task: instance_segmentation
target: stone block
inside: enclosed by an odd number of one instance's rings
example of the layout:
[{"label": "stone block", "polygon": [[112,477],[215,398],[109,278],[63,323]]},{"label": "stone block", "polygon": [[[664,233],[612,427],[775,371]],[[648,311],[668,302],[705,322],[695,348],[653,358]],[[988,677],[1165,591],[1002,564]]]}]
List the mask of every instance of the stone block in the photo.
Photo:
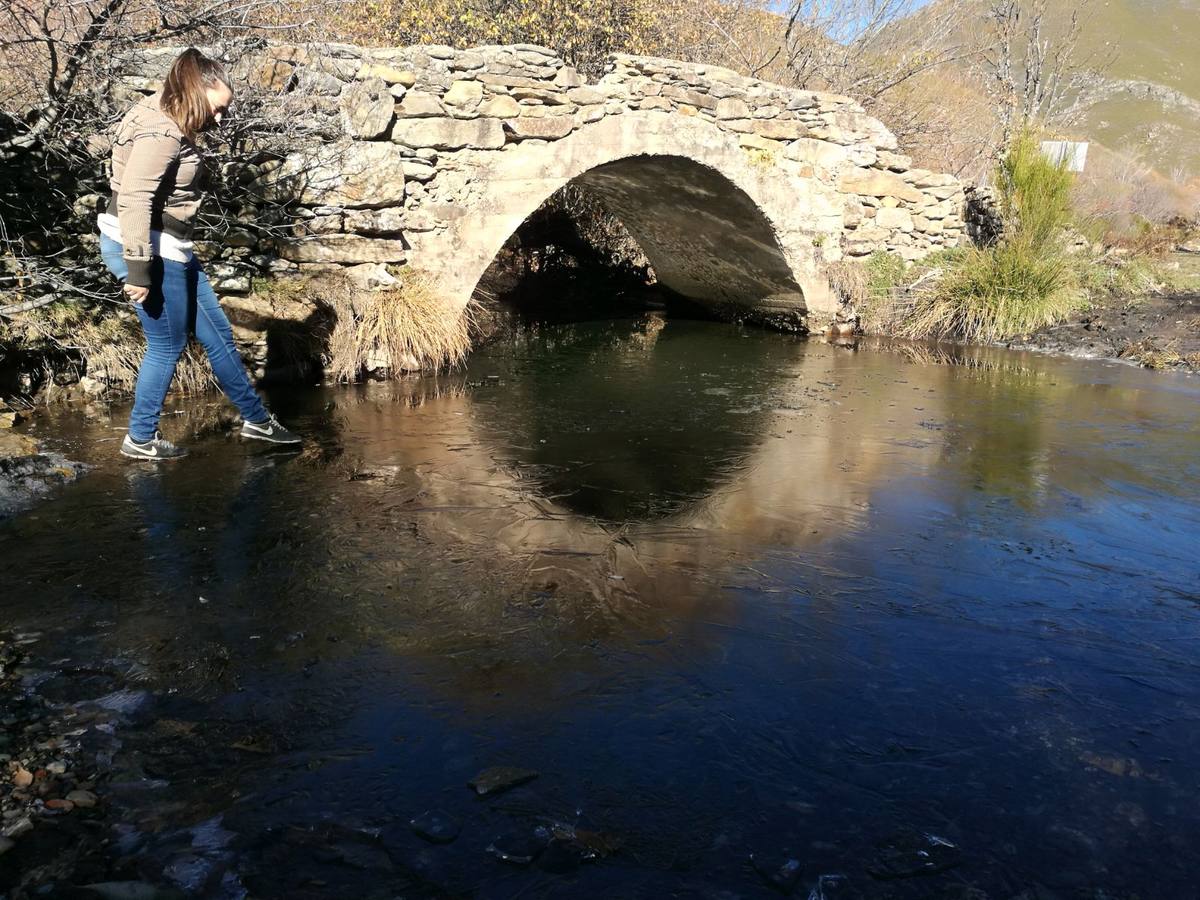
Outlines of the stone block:
[{"label": "stone block", "polygon": [[382,263],[363,263],[358,265],[350,266],[344,270],[345,277],[359,289],[369,291],[393,286],[397,283],[398,279],[390,273]]},{"label": "stone block", "polygon": [[424,91],[411,90],[406,92],[401,101],[396,107],[396,113],[402,118],[443,117],[447,112],[440,99],[434,94]]},{"label": "stone block", "polygon": [[882,208],[877,211],[875,222],[878,227],[897,230],[906,233],[913,232],[915,225],[910,211],[898,208]]},{"label": "stone block", "polygon": [[480,82],[472,80],[457,80],[452,83],[449,89],[442,98],[442,102],[448,106],[463,109],[474,109],[482,102],[484,87]]},{"label": "stone block", "polygon": [[938,186],[928,189],[927,192],[939,200],[948,200],[957,196],[961,196],[963,192],[960,185],[954,185]]},{"label": "stone block", "polygon": [[855,169],[843,174],[839,180],[839,189],[845,193],[882,198],[889,197],[913,203],[919,202],[922,197],[921,193],[898,176],[888,172],[870,169]]},{"label": "stone block", "polygon": [[504,146],[505,140],[503,128],[498,120],[487,118],[468,119],[434,118],[400,119],[393,128],[392,141],[411,147],[443,150],[476,149],[498,149]]},{"label": "stone block", "polygon": [[336,96],[340,94],[344,86],[343,82],[332,74],[307,67],[298,74],[298,89],[302,92],[312,93],[329,96]]},{"label": "stone block", "polygon": [[435,167],[419,160],[406,160],[403,165],[403,171],[406,179],[417,182],[426,182],[433,178],[437,171]]},{"label": "stone block", "polygon": [[554,77],[553,81],[555,85],[565,88],[575,88],[584,85],[585,81],[578,71],[574,67],[564,66],[559,69]]},{"label": "stone block", "polygon": [[395,239],[375,239],[352,234],[319,236],[289,240],[277,240],[276,251],[281,258],[297,263],[369,263],[402,262],[406,261],[407,249],[403,241]]},{"label": "stone block", "polygon": [[906,172],[911,168],[912,158],[902,154],[890,151],[881,151],[877,152],[877,160],[875,164],[880,168],[884,168],[896,173],[902,173]]},{"label": "stone block", "polygon": [[774,152],[782,149],[783,145],[778,141],[764,137],[758,134],[752,133],[748,133],[739,135],[739,143],[741,147],[748,149],[754,149]]},{"label": "stone block", "polygon": [[814,108],[818,106],[818,101],[815,94],[811,92],[799,91],[791,91],[786,104],[786,108],[793,111]]},{"label": "stone block", "polygon": [[509,133],[513,140],[538,139],[555,140],[566,136],[576,127],[576,123],[570,116],[533,118],[523,116],[505,120],[504,127]]},{"label": "stone block", "polygon": [[481,104],[478,111],[480,115],[495,118],[509,118],[517,116],[521,113],[521,106],[513,97],[506,95],[494,95]]},{"label": "stone block", "polygon": [[310,234],[321,234],[340,233],[343,229],[343,217],[341,213],[317,215],[298,222],[293,226],[293,233],[297,236],[304,236]]},{"label": "stone block", "polygon": [[809,127],[801,121],[795,120],[755,119],[752,126],[754,132],[762,137],[774,140],[794,140],[806,137],[809,133]]},{"label": "stone block", "polygon": [[360,80],[365,80],[373,78],[379,78],[389,85],[398,84],[408,88],[414,87],[416,80],[416,74],[410,70],[404,70],[377,63],[364,63],[359,69],[355,77]]},{"label": "stone block", "polygon": [[719,120],[727,120],[748,119],[752,116],[749,106],[741,99],[730,97],[718,101],[715,108],[716,115]]},{"label": "stone block", "polygon": [[509,75],[502,75],[485,72],[477,75],[477,80],[486,85],[498,88],[504,88],[545,89],[545,82],[528,77]]},{"label": "stone block", "polygon": [[678,85],[666,85],[661,92],[661,96],[681,103],[685,103],[703,109],[714,110],[719,101],[704,93],[682,87]]},{"label": "stone block", "polygon": [[789,144],[784,154],[787,158],[832,170],[848,161],[849,155],[845,147],[825,141],[806,138],[800,138]]},{"label": "stone block", "polygon": [[350,84],[341,94],[341,109],[344,126],[348,134],[365,139],[373,139],[385,134],[390,126],[394,115],[395,103],[386,83],[382,79],[374,78]]},{"label": "stone block", "polygon": [[404,227],[404,210],[400,208],[388,208],[376,210],[351,210],[345,215],[344,230],[349,232],[372,235],[400,233]]},{"label": "stone block", "polygon": [[584,105],[601,104],[607,99],[606,95],[593,88],[583,86],[570,89],[565,93],[568,100],[577,104]]},{"label": "stone block", "polygon": [[750,133],[753,129],[753,120],[749,119],[731,119],[727,120],[722,120],[718,122],[719,126],[727,130],[737,133]]},{"label": "stone block", "polygon": [[255,182],[267,199],[283,201],[294,200],[309,206],[324,205],[335,207],[382,207],[403,205],[405,194],[404,155],[400,148],[384,142],[349,141],[327,144],[312,151],[289,155],[282,164]]}]

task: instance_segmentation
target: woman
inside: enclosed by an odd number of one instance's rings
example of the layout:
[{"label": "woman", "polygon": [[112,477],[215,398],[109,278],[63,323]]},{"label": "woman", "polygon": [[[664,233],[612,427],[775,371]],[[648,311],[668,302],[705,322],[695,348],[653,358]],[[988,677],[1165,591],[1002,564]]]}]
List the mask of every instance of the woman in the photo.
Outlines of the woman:
[{"label": "woman", "polygon": [[98,220],[102,258],[114,276],[124,282],[124,292],[135,305],[147,340],[147,350],[139,369],[129,429],[121,444],[121,454],[138,459],[161,460],[182,458],[188,452],[163,439],[157,427],[162,406],[180,356],[192,331],[203,345],[220,386],[242,413],[242,437],[282,444],[298,444],[301,440],[267,411],[251,383],[233,342],[231,327],[202,268],[192,253],[191,228],[203,193],[204,164],[196,141],[200,132],[220,122],[232,99],[231,84],[221,65],[190,48],[176,58],[161,90],[134,105],[121,121],[113,147],[110,203]]}]

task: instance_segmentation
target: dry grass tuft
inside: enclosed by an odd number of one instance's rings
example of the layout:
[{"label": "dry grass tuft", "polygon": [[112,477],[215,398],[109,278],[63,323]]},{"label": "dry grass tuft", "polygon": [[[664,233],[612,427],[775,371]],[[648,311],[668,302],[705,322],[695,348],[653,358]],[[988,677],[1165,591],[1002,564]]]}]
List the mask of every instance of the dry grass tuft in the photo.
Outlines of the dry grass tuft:
[{"label": "dry grass tuft", "polygon": [[999,202],[1006,226],[1003,238],[995,246],[971,248],[956,257],[936,286],[918,294],[911,314],[900,330],[905,337],[947,337],[972,341],[993,342],[1055,324],[1083,305],[1086,297],[1079,283],[1077,268],[1067,251],[1065,234],[1071,219],[1070,196],[1072,176],[1063,164],[1056,164],[1043,155],[1035,133],[1026,130],[1015,139],[997,169]]},{"label": "dry grass tuft", "polygon": [[1031,251],[1024,245],[1003,243],[994,247],[970,249],[956,266],[950,269],[937,284],[917,297],[911,316],[900,327],[901,336],[913,338],[948,336],[969,341],[992,342],[1020,334],[1026,334],[1061,321],[1080,306],[1082,301],[1069,260],[1065,256]]},{"label": "dry grass tuft", "polygon": [[406,270],[397,285],[365,293],[344,280],[338,285],[325,278],[324,300],[332,306],[336,318],[329,339],[326,361],[329,374],[337,381],[355,381],[365,373],[386,370],[391,374],[461,365],[469,352],[476,329],[477,309],[473,303],[460,311],[452,309],[436,293],[426,275]]},{"label": "dry grass tuft", "polygon": [[[48,340],[53,335],[67,335],[66,339],[54,339],[58,349],[76,353],[82,360],[81,374],[104,384],[110,393],[131,394],[136,384],[138,370],[145,352],[145,340],[139,323],[132,311],[113,314],[68,303],[47,306],[39,319],[30,321],[26,328],[41,331]],[[195,344],[189,344],[179,361],[172,386],[173,391],[185,394],[203,393],[216,387],[217,383],[203,349]],[[47,392],[47,400],[53,400],[53,390]]]},{"label": "dry grass tuft", "polygon": [[860,262],[848,259],[843,259],[826,266],[825,273],[831,288],[843,303],[856,308],[862,306],[869,297],[870,287],[870,280],[867,268]]}]

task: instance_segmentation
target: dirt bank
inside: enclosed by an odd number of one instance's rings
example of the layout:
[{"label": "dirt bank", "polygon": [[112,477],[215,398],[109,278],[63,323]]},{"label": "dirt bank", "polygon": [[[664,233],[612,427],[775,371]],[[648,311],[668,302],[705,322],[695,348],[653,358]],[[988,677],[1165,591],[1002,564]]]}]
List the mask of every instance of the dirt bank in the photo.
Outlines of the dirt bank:
[{"label": "dirt bank", "polygon": [[1153,369],[1172,369],[1200,372],[1200,292],[1136,298],[1110,298],[1060,324],[1025,337],[1006,342],[1005,346],[1015,349],[1028,349],[1066,354],[1078,357],[1123,359]]}]

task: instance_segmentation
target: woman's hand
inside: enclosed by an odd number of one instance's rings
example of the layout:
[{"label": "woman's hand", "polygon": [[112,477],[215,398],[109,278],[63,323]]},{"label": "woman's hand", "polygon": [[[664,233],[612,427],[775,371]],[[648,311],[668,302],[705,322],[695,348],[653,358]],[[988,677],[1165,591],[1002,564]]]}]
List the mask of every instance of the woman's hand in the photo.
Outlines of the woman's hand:
[{"label": "woman's hand", "polygon": [[133,303],[140,304],[149,296],[149,288],[126,284],[123,287],[125,293]]}]

